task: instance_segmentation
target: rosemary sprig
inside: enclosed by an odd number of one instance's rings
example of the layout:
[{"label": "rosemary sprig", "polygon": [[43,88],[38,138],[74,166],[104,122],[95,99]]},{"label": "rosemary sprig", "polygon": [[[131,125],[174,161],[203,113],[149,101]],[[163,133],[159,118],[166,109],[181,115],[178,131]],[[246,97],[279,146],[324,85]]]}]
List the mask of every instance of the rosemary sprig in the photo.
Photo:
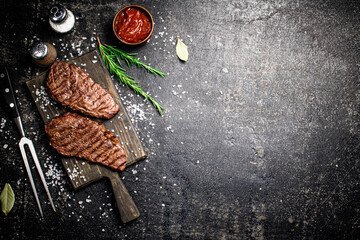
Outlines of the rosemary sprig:
[{"label": "rosemary sprig", "polygon": [[97,39],[99,44],[99,48],[102,57],[106,66],[109,70],[110,74],[116,75],[120,80],[123,83],[130,88],[135,91],[135,93],[142,96],[147,100],[153,104],[158,111],[161,116],[163,107],[153,98],[140,87],[138,83],[134,79],[134,78],[126,74],[126,70],[123,68],[121,66],[120,58],[126,61],[129,67],[134,64],[140,67],[144,68],[150,72],[156,75],[161,76],[167,75],[156,69],[152,68],[147,64],[143,63],[139,60],[132,57],[133,54],[129,54],[122,51],[114,47],[103,44],[102,45],[100,41],[98,37]]},{"label": "rosemary sprig", "polygon": [[132,56],[136,56],[138,54],[136,53],[127,53],[121,50],[116,48],[116,47],[104,44],[110,51],[112,53],[119,56],[122,59],[127,63],[128,67],[129,67],[135,64],[135,65],[144,69],[158,76],[162,76],[162,77],[166,76],[166,74],[161,72],[160,70],[150,67],[150,65],[146,63],[144,63],[138,59]]}]

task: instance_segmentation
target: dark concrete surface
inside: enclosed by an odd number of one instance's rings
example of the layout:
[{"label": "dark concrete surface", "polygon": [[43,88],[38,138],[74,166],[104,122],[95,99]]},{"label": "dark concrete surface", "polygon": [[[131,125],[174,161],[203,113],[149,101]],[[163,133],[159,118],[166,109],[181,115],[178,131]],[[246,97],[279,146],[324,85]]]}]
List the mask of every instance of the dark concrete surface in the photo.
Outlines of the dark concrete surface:
[{"label": "dark concrete surface", "polygon": [[[10,183],[16,194],[15,206],[8,217],[0,216],[0,239],[358,239],[360,232],[360,196],[359,192],[360,168],[359,135],[360,86],[359,82],[360,52],[360,5],[358,1],[301,1],[297,0],[251,1],[218,0],[206,1],[62,1],[77,17],[74,30],[67,34],[57,34],[50,29],[47,20],[47,11],[54,1],[2,1],[1,8],[0,62],[9,66],[19,101],[27,135],[34,141],[58,211],[52,212],[38,178],[36,178],[46,219],[41,220],[17,145],[19,138],[15,125],[0,107],[0,186]],[[26,49],[36,38],[53,43],[58,51],[58,60],[65,61],[97,48],[95,38],[98,34],[104,43],[116,45],[127,51],[139,53],[139,58],[169,74],[165,78],[155,77],[134,67],[127,71],[138,80],[140,85],[165,107],[164,115],[160,117],[153,107],[122,85],[118,84],[121,96],[149,154],[148,159],[128,168],[121,176],[141,213],[141,218],[127,224],[121,224],[108,180],[102,180],[75,192],[72,188],[58,155],[48,144],[41,119],[25,85],[26,80],[45,70],[34,66]],[[129,48],[120,45],[111,30],[112,18],[120,8],[132,3],[144,6],[152,13],[156,25],[151,41],[141,47]],[[189,61],[185,63],[178,60],[175,54],[175,43],[178,35],[189,48]]]}]

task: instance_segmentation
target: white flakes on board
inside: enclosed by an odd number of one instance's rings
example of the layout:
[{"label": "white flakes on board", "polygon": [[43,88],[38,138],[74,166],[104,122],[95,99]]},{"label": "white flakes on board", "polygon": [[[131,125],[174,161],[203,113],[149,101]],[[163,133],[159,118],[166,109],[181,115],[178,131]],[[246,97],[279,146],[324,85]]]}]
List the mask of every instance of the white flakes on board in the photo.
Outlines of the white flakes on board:
[{"label": "white flakes on board", "polygon": [[[76,165],[73,169],[67,168],[67,171],[69,174],[70,179],[73,180],[77,178],[79,178],[83,180],[83,181],[87,181],[84,175],[82,175],[83,171],[84,170],[79,170],[79,169]],[[79,183],[77,182],[76,182],[77,184]]]},{"label": "white flakes on board", "polygon": [[[35,92],[36,97],[35,102],[39,102],[40,103],[40,107],[45,110],[45,108],[49,105],[53,105],[53,103],[48,95],[47,89],[43,86],[42,87],[41,85],[39,90],[38,88],[33,91],[34,94]],[[35,89],[35,86],[34,87]]]}]

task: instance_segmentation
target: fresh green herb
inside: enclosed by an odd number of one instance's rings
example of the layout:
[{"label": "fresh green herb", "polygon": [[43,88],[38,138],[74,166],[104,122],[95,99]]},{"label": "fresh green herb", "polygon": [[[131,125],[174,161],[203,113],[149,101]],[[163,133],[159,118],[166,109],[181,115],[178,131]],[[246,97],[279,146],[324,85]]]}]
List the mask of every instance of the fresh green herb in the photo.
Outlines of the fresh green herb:
[{"label": "fresh green herb", "polygon": [[4,187],[3,191],[2,191],[0,196],[2,212],[3,211],[6,217],[9,212],[10,212],[13,207],[15,200],[15,196],[13,191],[10,185],[11,184],[6,183]]},{"label": "fresh green herb", "polygon": [[163,107],[153,98],[144,91],[134,79],[134,78],[126,74],[126,70],[122,66],[120,59],[125,61],[129,67],[135,64],[137,66],[143,68],[152,73],[158,76],[166,76],[166,74],[157,69],[150,67],[148,64],[144,63],[137,59],[133,57],[137,53],[126,53],[120,50],[113,46],[110,46],[105,44],[101,44],[99,38],[97,38],[101,55],[104,61],[106,66],[109,70],[110,74],[116,75],[120,80],[124,84],[135,91],[135,93],[142,96],[146,99],[153,104],[158,111],[161,116]]},{"label": "fresh green herb", "polygon": [[127,63],[128,67],[129,67],[135,64],[135,65],[144,69],[158,76],[162,76],[162,77],[166,76],[166,74],[161,72],[160,70],[150,67],[150,65],[142,62],[134,57],[132,57],[137,55],[137,53],[127,53],[113,46],[102,44],[111,52],[116,55],[117,55]]},{"label": "fresh green herb", "polygon": [[178,36],[177,40],[176,49],[176,53],[180,60],[185,61],[189,60],[188,59],[188,52],[187,47],[179,38]]}]

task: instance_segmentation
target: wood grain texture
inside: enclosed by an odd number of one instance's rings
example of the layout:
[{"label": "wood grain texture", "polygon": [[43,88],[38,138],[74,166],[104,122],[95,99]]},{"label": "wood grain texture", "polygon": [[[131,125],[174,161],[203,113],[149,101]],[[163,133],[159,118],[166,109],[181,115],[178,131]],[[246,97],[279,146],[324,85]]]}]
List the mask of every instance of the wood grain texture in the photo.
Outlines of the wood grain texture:
[{"label": "wood grain texture", "polygon": [[[135,129],[119,96],[112,79],[102,60],[99,51],[95,50],[70,61],[69,64],[74,64],[81,68],[85,69],[91,78],[107,90],[113,97],[115,101],[119,106],[120,110],[113,118],[108,120],[98,119],[92,119],[103,123],[106,129],[113,132],[120,142],[126,152],[128,166],[138,161],[146,158],[147,156]],[[139,213],[136,207],[122,182],[119,177],[119,173],[112,170],[104,166],[89,162],[78,158],[62,156],[62,162],[74,188],[78,189],[90,183],[105,177],[110,179],[121,216],[123,222],[128,222],[138,217]],[[49,97],[46,85],[48,70],[26,82],[27,85],[36,104],[36,106],[45,124],[47,124],[53,118],[68,110],[63,107],[58,103]]]}]

